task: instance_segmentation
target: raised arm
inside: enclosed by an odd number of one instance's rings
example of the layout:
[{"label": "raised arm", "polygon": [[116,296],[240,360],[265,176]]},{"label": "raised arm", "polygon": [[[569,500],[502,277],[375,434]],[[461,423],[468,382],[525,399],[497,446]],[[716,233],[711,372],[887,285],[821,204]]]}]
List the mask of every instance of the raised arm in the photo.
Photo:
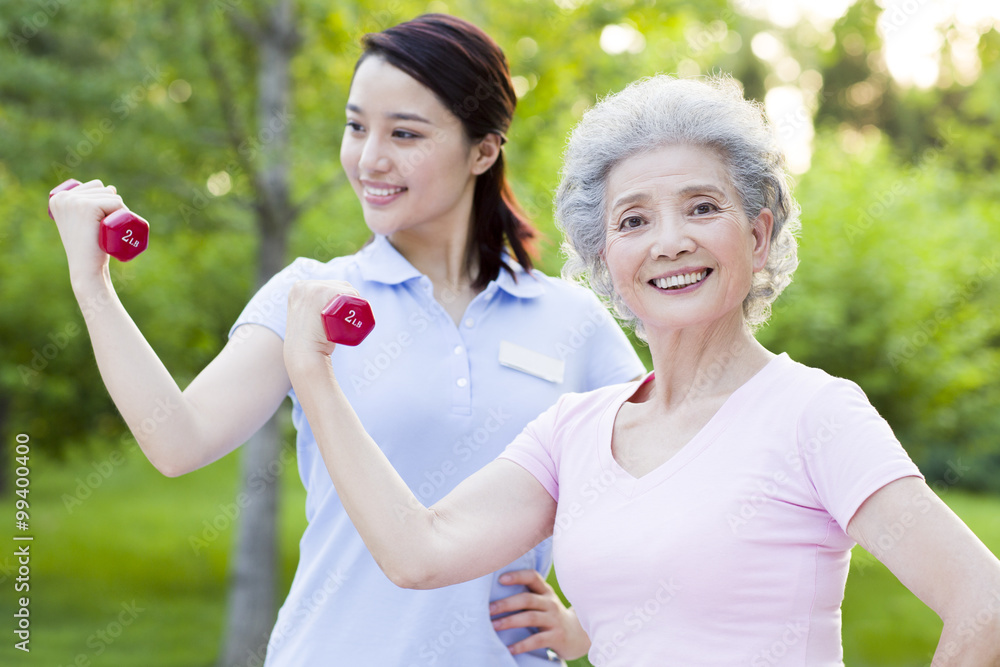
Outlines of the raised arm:
[{"label": "raised arm", "polygon": [[115,404],[148,459],[163,473],[172,477],[199,468],[227,454],[252,435],[275,411],[290,387],[282,357],[282,340],[274,332],[257,325],[245,325],[185,390],[181,390],[122,305],[112,285],[108,257],[96,244],[98,224],[107,215],[125,205],[112,187],[104,187],[100,181],[92,181],[69,191],[56,194],[49,203],[66,251],[72,287],[82,310],[101,376]]},{"label": "raised arm", "polygon": [[1000,561],[934,493],[923,481],[915,477],[907,477],[888,484],[866,500],[849,523],[847,532],[864,548],[877,557],[911,591],[940,616],[944,624],[942,634],[932,662],[933,667],[1000,667]]},{"label": "raised arm", "polygon": [[[286,367],[341,501],[376,561],[393,583],[406,588],[434,588],[461,582],[491,573],[521,555],[552,533],[556,504],[535,477],[511,461],[495,460],[467,479],[432,508],[423,507],[363,427],[337,383],[328,358],[335,346],[326,340],[319,313],[331,298],[341,293],[358,294],[348,284],[329,281],[301,281],[290,292],[284,355]],[[352,354],[351,348],[337,349],[336,354]],[[387,418],[392,418],[393,406],[385,406]]]}]

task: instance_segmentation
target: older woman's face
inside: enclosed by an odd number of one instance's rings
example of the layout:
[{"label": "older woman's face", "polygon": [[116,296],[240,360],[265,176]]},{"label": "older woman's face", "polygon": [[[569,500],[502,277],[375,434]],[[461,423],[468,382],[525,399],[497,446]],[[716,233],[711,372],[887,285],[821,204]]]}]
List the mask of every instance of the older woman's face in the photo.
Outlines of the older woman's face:
[{"label": "older woman's face", "polygon": [[633,157],[617,165],[608,175],[605,259],[617,291],[651,334],[658,329],[672,329],[709,324],[728,318],[742,318],[742,303],[751,288],[752,274],[765,266],[773,218],[766,208],[756,220],[750,222],[742,208],[723,161],[713,150],[689,145],[672,145]]}]

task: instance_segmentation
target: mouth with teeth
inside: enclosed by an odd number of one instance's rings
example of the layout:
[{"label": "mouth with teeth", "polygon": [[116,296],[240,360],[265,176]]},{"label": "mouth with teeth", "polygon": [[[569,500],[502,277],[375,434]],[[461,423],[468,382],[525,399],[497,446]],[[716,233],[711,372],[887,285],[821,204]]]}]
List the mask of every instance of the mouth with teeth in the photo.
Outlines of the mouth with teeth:
[{"label": "mouth with teeth", "polygon": [[364,186],[364,193],[369,196],[374,197],[390,197],[405,191],[407,188],[403,187],[383,188],[378,188],[370,186]]},{"label": "mouth with teeth", "polygon": [[676,275],[662,278],[655,278],[649,281],[649,284],[659,289],[667,291],[672,291],[681,290],[704,281],[712,271],[712,269],[703,269],[703,270],[680,275]]}]

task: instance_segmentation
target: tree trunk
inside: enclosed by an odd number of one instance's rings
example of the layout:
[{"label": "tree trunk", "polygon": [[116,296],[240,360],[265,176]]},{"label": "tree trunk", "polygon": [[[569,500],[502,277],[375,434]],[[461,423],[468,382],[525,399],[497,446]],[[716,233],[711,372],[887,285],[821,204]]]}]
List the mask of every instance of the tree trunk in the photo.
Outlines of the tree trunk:
[{"label": "tree trunk", "polygon": [[[228,612],[219,667],[252,667],[263,663],[268,638],[276,616],[277,547],[275,538],[278,480],[275,471],[280,470],[277,459],[280,449],[279,418],[276,414],[243,447],[241,491],[250,501],[242,511],[237,522],[234,553],[231,561]],[[257,164],[254,174],[256,188],[254,205],[260,240],[256,285],[257,289],[284,267],[288,235],[298,212],[290,201],[288,143],[291,109],[290,64],[299,43],[291,0],[278,0],[263,19],[255,34],[260,54],[258,78],[258,103],[256,128]]]}]

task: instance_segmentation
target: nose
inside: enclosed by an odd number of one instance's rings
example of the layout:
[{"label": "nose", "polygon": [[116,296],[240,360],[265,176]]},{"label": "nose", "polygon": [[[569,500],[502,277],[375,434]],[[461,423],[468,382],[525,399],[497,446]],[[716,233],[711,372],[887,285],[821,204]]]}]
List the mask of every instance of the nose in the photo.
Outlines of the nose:
[{"label": "nose", "polygon": [[389,171],[391,167],[391,161],[387,153],[388,146],[378,137],[369,135],[364,141],[362,146],[358,165],[362,173],[383,173]]},{"label": "nose", "polygon": [[675,259],[683,254],[694,252],[696,245],[690,234],[690,230],[687,222],[682,215],[666,214],[656,221],[650,247],[650,255],[652,259],[666,258]]}]

